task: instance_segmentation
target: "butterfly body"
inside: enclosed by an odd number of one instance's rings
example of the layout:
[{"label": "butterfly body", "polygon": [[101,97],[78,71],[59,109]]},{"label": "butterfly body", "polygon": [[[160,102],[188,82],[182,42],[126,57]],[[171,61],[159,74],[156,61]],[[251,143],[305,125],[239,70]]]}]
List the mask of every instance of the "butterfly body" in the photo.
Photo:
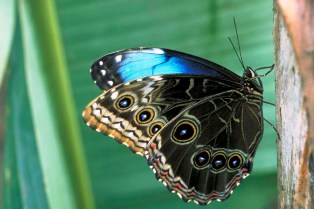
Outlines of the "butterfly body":
[{"label": "butterfly body", "polygon": [[193,200],[199,204],[204,205],[213,200],[224,200],[229,197],[235,187],[247,176],[251,173],[255,152],[263,133],[262,98],[263,89],[261,83],[256,74],[251,68],[246,68],[242,77],[221,66],[204,59],[172,50],[157,48],[137,48],[121,51],[106,55],[95,62],[91,68],[92,77],[95,82],[104,92],[87,106],[83,113],[84,120],[88,126],[115,139],[119,142],[129,147],[133,152],[146,157],[149,165],[154,171],[156,178],[185,201]]}]

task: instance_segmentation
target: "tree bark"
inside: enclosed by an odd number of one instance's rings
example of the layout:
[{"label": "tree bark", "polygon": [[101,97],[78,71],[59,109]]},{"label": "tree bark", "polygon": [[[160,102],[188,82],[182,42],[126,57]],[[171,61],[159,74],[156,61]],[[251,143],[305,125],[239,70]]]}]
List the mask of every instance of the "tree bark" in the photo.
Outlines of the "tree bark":
[{"label": "tree bark", "polygon": [[277,113],[277,126],[279,131],[280,137],[278,141],[278,164],[279,168],[278,177],[279,201],[279,208],[283,208],[287,209],[294,208],[307,209],[314,208],[314,13],[314,0],[275,0],[274,32],[275,48],[276,82],[276,87],[277,99],[276,103]]}]

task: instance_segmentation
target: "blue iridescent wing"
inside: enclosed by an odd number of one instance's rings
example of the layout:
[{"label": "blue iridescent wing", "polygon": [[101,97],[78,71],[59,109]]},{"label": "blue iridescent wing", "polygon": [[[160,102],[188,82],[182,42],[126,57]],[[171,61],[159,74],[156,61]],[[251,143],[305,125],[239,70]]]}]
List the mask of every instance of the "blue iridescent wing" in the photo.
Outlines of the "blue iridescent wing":
[{"label": "blue iridescent wing", "polygon": [[91,75],[97,86],[103,90],[107,90],[121,83],[149,76],[171,74],[186,74],[205,75],[213,77],[227,78],[236,82],[240,82],[240,77],[234,73],[217,64],[201,58],[188,54],[172,50],[159,48],[145,48],[142,47],[138,48],[134,48],[111,53],[100,58],[91,65]]}]

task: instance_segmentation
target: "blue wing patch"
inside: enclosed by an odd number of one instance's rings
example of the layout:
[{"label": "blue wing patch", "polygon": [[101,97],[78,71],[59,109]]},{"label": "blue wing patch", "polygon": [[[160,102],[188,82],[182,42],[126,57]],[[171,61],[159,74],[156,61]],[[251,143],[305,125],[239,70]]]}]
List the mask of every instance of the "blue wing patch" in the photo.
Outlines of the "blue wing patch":
[{"label": "blue wing patch", "polygon": [[214,77],[229,78],[233,80],[239,80],[240,77],[227,69],[217,64],[195,56],[173,50],[158,48],[136,48],[119,51],[103,56],[91,65],[91,75],[97,86],[103,90],[107,90],[118,84],[149,76],[171,74],[185,74],[189,75],[194,74],[200,74]]}]

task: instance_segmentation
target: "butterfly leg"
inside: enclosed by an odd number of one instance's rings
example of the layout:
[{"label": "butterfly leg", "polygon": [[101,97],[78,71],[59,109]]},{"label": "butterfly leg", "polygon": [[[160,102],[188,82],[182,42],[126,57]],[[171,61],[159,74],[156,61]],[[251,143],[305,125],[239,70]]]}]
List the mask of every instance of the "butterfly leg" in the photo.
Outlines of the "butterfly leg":
[{"label": "butterfly leg", "polygon": [[272,72],[274,68],[274,63],[273,65],[264,67],[262,67],[255,69],[255,72],[259,70],[268,69],[270,69],[264,74],[256,76],[258,77],[263,77],[267,76],[270,72]]}]

